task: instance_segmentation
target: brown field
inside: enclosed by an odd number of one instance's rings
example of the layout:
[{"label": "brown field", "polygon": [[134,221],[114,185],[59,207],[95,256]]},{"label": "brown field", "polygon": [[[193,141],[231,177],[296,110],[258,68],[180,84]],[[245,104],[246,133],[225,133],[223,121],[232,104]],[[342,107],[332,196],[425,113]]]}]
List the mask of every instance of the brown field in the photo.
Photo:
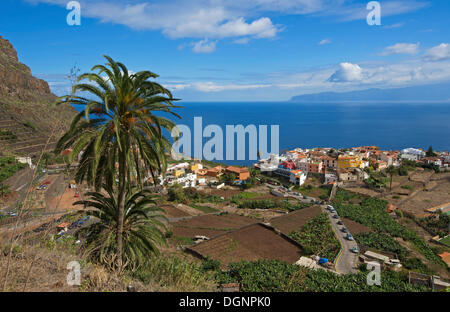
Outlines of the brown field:
[{"label": "brown field", "polygon": [[172,205],[163,205],[159,207],[162,209],[163,209],[167,218],[177,218],[191,216],[188,213],[180,209],[179,209]]},{"label": "brown field", "polygon": [[232,230],[240,228],[250,224],[256,223],[257,220],[247,217],[234,214],[226,214],[221,216],[217,215],[204,215],[196,217],[175,222],[172,223],[173,226],[178,226],[192,228],[198,228],[220,230]]},{"label": "brown field", "polygon": [[352,235],[365,232],[371,232],[373,231],[369,228],[361,224],[346,218],[342,218],[342,220],[345,226],[349,231]]},{"label": "brown field", "polygon": [[399,208],[400,208],[404,211],[411,213],[419,217],[422,217],[428,215],[425,210],[445,203],[450,202],[450,181],[443,180],[441,181],[436,181],[437,185],[430,191],[423,190],[419,191],[416,195],[402,203]]},{"label": "brown field", "polygon": [[290,263],[294,263],[301,257],[301,248],[295,243],[278,234],[271,229],[261,224],[253,224],[235,231],[224,234],[205,242],[198,244],[190,249],[204,257],[209,257],[213,259],[221,261],[222,265],[225,266],[232,262],[247,261],[252,261],[260,259],[276,259]]},{"label": "brown field", "polygon": [[270,220],[270,225],[287,235],[291,233],[292,231],[300,229],[304,225],[312,218],[316,216],[322,212],[321,206],[313,206],[302,209],[296,211]]},{"label": "brown field", "polygon": [[194,228],[178,226],[174,226],[172,227],[173,235],[176,237],[182,237],[193,238],[197,235],[201,235],[210,238],[223,234],[227,232],[226,230],[220,230],[201,228]]}]

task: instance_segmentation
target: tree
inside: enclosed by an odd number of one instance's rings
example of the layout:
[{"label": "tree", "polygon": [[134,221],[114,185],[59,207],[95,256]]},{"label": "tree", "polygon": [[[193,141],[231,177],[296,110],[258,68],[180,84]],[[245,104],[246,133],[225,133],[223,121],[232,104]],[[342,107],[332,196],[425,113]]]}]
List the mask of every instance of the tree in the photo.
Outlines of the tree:
[{"label": "tree", "polygon": [[390,190],[392,190],[392,185],[393,175],[397,172],[396,168],[392,165],[390,166],[386,169],[386,173],[390,176]]},{"label": "tree", "polygon": [[433,149],[432,146],[429,146],[428,150],[426,152],[426,156],[428,157],[432,157],[436,156],[436,154]]},{"label": "tree", "polygon": [[[154,112],[168,113],[180,118],[171,110],[179,106],[172,105],[174,100],[170,91],[159,84],[150,80],[159,76],[149,71],[141,71],[131,75],[125,65],[105,56],[107,61],[106,65],[95,65],[90,72],[77,77],[78,83],[73,86],[72,94],[60,98],[58,104],[67,104],[76,105],[83,108],[74,118],[68,132],[59,140],[55,149],[55,154],[59,155],[62,150],[71,148],[70,163],[83,150],[82,155],[75,173],[75,180],[79,183],[85,181],[99,191],[104,183],[110,188],[117,187],[117,207],[118,211],[117,232],[117,244],[118,264],[121,265],[123,248],[122,239],[125,199],[125,195],[134,185],[141,188],[145,179],[150,175],[155,179],[156,173],[164,172],[167,165],[165,153],[171,150],[171,143],[163,134],[164,129],[171,131],[176,126],[172,121]],[[78,91],[82,92],[83,96],[76,95]],[[86,83],[79,82],[87,79]]]},{"label": "tree", "polygon": [[[157,207],[155,202],[156,196],[148,190],[134,191],[128,189],[125,195],[122,237],[124,243],[123,258],[125,265],[141,265],[146,264],[152,254],[159,254],[158,245],[165,245],[165,233],[166,229],[161,220],[165,220],[165,217],[160,213],[164,211]],[[86,242],[86,254],[104,263],[110,262],[115,263],[114,259],[118,256],[116,252],[118,240],[117,226],[121,219],[119,207],[120,203],[116,187],[112,188],[104,184],[104,189],[107,193],[107,195],[97,192],[93,192],[85,193],[89,200],[78,201],[73,205],[83,205],[94,209],[86,210],[87,215],[98,218],[101,221],[90,225],[86,230],[88,235]]]},{"label": "tree", "polygon": [[176,183],[173,184],[173,185],[169,187],[168,192],[168,197],[169,201],[184,202],[186,198],[184,191],[184,190],[180,184]]},{"label": "tree", "polygon": [[224,174],[219,178],[221,182],[228,183],[228,184],[232,184],[236,179],[236,175],[232,173],[226,173]]},{"label": "tree", "polygon": [[46,169],[48,166],[48,162],[51,158],[52,160],[52,154],[48,153],[49,152],[44,152],[42,155],[41,159],[44,160]]}]

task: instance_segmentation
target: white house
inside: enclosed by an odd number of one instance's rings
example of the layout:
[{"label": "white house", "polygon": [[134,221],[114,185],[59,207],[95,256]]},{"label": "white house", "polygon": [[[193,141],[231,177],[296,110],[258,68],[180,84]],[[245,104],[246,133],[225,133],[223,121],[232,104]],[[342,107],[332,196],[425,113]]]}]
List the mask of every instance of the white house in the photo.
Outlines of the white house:
[{"label": "white house", "polygon": [[290,173],[290,182],[297,185],[303,185],[307,178],[307,174],[301,170],[297,170],[292,170]]},{"label": "white house", "polygon": [[33,168],[33,166],[32,162],[31,157],[15,157],[15,160],[20,163],[25,164],[26,164],[31,168]]},{"label": "white house", "polygon": [[406,148],[401,151],[401,153],[400,157],[403,159],[405,159],[413,161],[417,161],[424,157],[425,156],[425,152],[419,149],[411,148]]}]

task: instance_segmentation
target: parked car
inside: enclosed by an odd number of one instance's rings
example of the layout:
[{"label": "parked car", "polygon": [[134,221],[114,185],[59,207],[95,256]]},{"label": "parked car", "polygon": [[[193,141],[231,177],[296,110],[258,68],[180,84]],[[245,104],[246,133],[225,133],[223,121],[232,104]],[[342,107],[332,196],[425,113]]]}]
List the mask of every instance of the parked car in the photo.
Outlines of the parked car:
[{"label": "parked car", "polygon": [[327,209],[331,210],[330,211],[334,209],[334,207],[330,205],[327,205]]},{"label": "parked car", "polygon": [[353,236],[349,233],[347,235],[347,239],[351,241],[355,240],[354,239]]},{"label": "parked car", "polygon": [[339,225],[343,225],[343,223],[340,219],[337,223]]},{"label": "parked car", "polygon": [[358,253],[359,251],[358,247],[356,246],[352,248],[352,252],[354,253]]},{"label": "parked car", "polygon": [[339,217],[336,213],[333,217],[333,218],[338,219]]},{"label": "parked car", "polygon": [[344,233],[347,233],[349,231],[344,227],[340,230]]}]

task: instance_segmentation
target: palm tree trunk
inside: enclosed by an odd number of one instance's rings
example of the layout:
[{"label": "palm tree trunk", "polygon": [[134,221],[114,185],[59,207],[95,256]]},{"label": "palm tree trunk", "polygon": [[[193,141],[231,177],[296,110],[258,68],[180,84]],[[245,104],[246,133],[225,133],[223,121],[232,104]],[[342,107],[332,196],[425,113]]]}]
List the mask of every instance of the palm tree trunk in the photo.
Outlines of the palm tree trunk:
[{"label": "palm tree trunk", "polygon": [[119,269],[121,269],[123,260],[122,256],[123,254],[123,233],[124,211],[125,200],[126,186],[126,158],[125,151],[121,151],[119,154],[119,183],[118,188],[119,192],[118,193],[118,209],[119,209],[118,213],[117,234],[117,252]]}]

